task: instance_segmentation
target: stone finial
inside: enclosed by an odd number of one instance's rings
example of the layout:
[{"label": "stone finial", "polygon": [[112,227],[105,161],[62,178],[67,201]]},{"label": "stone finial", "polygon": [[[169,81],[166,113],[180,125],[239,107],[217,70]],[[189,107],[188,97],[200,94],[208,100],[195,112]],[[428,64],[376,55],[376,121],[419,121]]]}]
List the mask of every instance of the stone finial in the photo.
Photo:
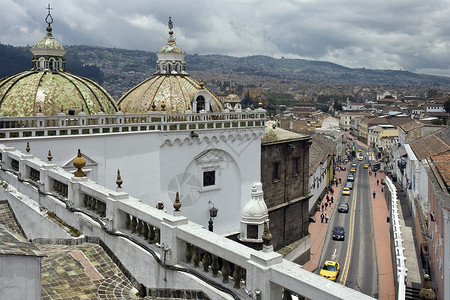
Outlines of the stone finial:
[{"label": "stone finial", "polygon": [[123,182],[122,178],[121,180],[120,170],[118,168],[117,173],[117,177],[116,181],[117,187],[119,189],[123,188],[121,186]]},{"label": "stone finial", "polygon": [[269,230],[268,222],[266,220],[264,223],[264,231],[262,235],[262,239],[264,243],[265,246],[269,246],[271,245],[272,235]]},{"label": "stone finial", "polygon": [[181,206],[180,198],[179,197],[179,193],[177,192],[176,194],[175,201],[173,205],[173,206],[175,210],[176,211],[178,212],[180,210]]},{"label": "stone finial", "polygon": [[53,157],[52,156],[51,152],[49,149],[47,158],[49,163],[51,162]]},{"label": "stone finial", "polygon": [[61,111],[59,112],[64,113],[64,108],[62,104],[61,107]]},{"label": "stone finial", "polygon": [[26,149],[25,149],[27,154],[29,154],[31,149],[29,143],[30,142],[27,142]]},{"label": "stone finial", "polygon": [[151,111],[155,111],[156,110],[156,106],[154,102],[153,102],[151,106]]},{"label": "stone finial", "polygon": [[74,174],[76,178],[77,177],[84,177],[86,176],[84,172],[81,169],[85,166],[86,162],[86,161],[82,155],[80,149],[78,149],[78,153],[76,158],[73,160],[73,164],[77,169]]},{"label": "stone finial", "polygon": [[432,288],[431,287],[431,283],[430,276],[427,274],[425,274],[424,277],[423,287],[421,289],[419,295],[420,299],[427,300],[432,300],[436,299],[436,295]]},{"label": "stone finial", "polygon": [[205,83],[201,82],[198,84],[200,85],[200,89],[203,89],[204,88],[204,84]]},{"label": "stone finial", "polygon": [[166,105],[164,101],[162,101],[161,106],[161,110],[164,111],[165,111],[165,109]]}]

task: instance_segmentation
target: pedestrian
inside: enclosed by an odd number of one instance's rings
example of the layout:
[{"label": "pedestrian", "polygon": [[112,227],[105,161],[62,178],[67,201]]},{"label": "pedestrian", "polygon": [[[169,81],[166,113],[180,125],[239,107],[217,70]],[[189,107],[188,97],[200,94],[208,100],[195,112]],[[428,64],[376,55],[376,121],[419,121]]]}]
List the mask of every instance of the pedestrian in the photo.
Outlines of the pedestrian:
[{"label": "pedestrian", "polygon": [[375,199],[376,193],[377,192],[373,191],[373,199]]},{"label": "pedestrian", "polygon": [[377,185],[379,185],[379,180],[377,178]]},{"label": "pedestrian", "polygon": [[331,203],[335,202],[334,201],[334,197],[332,195],[331,197]]},{"label": "pedestrian", "polygon": [[327,213],[326,215],[325,213],[325,223],[328,223],[329,218]]},{"label": "pedestrian", "polygon": [[329,199],[330,199],[328,193],[326,196],[326,200],[328,203]]},{"label": "pedestrian", "polygon": [[342,179],[340,177],[339,179],[339,184],[343,183],[342,182]]},{"label": "pedestrian", "polygon": [[376,177],[377,172],[375,170],[374,175]]},{"label": "pedestrian", "polygon": [[321,217],[321,223],[323,223],[324,219],[324,213],[322,213],[320,217]]},{"label": "pedestrian", "polygon": [[331,193],[334,194],[334,189],[331,189]]},{"label": "pedestrian", "polygon": [[324,210],[324,204],[322,202],[321,207],[322,213]]},{"label": "pedestrian", "polygon": [[328,202],[325,202],[325,210],[327,210],[328,204]]},{"label": "pedestrian", "polygon": [[338,181],[337,180],[335,181],[336,187],[338,187]]}]

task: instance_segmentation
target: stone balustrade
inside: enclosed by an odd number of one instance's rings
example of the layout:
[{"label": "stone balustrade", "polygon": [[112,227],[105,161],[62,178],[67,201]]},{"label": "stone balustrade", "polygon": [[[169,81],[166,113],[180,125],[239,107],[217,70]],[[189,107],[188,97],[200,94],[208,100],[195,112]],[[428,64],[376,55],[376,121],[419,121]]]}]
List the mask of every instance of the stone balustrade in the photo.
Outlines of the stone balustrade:
[{"label": "stone balustrade", "polygon": [[45,116],[23,117],[2,117],[0,121],[0,138],[15,138],[49,136],[59,136],[93,134],[98,134],[145,131],[196,131],[206,129],[220,129],[250,127],[261,127],[265,126],[266,115],[265,110],[261,109],[251,110],[249,109],[236,112],[205,113],[167,114],[152,112],[145,114],[129,114],[125,115],[120,112],[113,115],[105,115],[103,112],[95,115],[86,115],[83,113],[76,115],[66,115],[62,112],[56,116],[49,117]]},{"label": "stone balustrade", "polygon": [[[144,286],[148,294],[163,287],[175,290],[185,289],[202,290],[210,299],[281,299],[282,295],[288,291],[313,299],[372,299],[366,295],[340,285],[305,270],[299,265],[283,259],[281,255],[266,248],[262,251],[257,251],[210,231],[181,215],[183,207],[178,211],[167,211],[145,204],[118,188],[114,191],[101,186],[85,177],[76,177],[62,169],[34,158],[31,154],[24,154],[10,147],[0,146],[1,169],[0,174],[2,184],[0,190],[0,197],[11,202],[13,207],[22,207],[16,211],[19,221],[28,222],[47,209],[67,224],[85,235],[99,237],[121,262],[131,275],[135,285]],[[28,232],[29,238],[53,238],[52,232],[43,228],[36,228],[34,233]],[[48,220],[41,219],[38,226],[44,226]],[[13,160],[19,164],[16,169],[12,168]],[[42,209],[35,209],[37,203]],[[29,212],[23,207],[30,207]]]},{"label": "stone balustrade", "polygon": [[393,245],[393,262],[396,280],[397,295],[397,299],[405,299],[406,295],[407,267],[406,269],[406,258],[404,255],[404,250],[401,227],[400,223],[399,214],[399,201],[397,197],[397,191],[395,186],[390,178],[386,176],[386,186],[389,190],[390,198],[389,205],[390,203],[390,219],[392,238],[391,238]]}]

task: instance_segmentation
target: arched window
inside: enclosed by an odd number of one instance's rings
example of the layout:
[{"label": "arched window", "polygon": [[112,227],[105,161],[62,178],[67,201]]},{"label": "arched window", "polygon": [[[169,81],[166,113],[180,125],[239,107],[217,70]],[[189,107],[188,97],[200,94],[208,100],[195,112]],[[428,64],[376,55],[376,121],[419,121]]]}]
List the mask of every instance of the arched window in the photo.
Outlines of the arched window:
[{"label": "arched window", "polygon": [[196,98],[196,111],[197,113],[200,112],[200,111],[205,109],[205,98],[201,95]]},{"label": "arched window", "polygon": [[55,59],[53,58],[52,57],[49,61],[49,68],[51,71],[55,71]]},{"label": "arched window", "polygon": [[39,67],[37,67],[41,70],[43,70],[45,67],[45,60],[42,56],[39,60]]}]

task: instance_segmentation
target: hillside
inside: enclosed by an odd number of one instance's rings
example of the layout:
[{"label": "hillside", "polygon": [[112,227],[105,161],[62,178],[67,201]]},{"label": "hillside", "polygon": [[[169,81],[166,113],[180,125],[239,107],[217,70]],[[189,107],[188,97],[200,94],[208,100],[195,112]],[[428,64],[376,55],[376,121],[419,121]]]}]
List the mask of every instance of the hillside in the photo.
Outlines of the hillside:
[{"label": "hillside", "polygon": [[[435,86],[450,88],[450,78],[448,77],[418,74],[406,71],[378,70],[359,68],[354,69],[328,62],[297,59],[277,59],[265,56],[234,57],[222,55],[203,55],[194,54],[186,56],[187,70],[191,74],[199,76],[204,80],[231,78],[235,81],[239,81],[239,78],[246,78],[246,85],[249,86],[254,83],[264,86],[260,83],[266,81],[298,84],[341,85],[389,86],[407,87],[412,86],[430,87]],[[66,67],[69,72],[90,78],[100,83],[117,99],[127,90],[136,84],[152,75],[155,71],[157,57],[155,52],[84,46],[67,46],[68,51],[66,55]],[[2,77],[23,71],[31,67],[31,53],[24,47],[14,47],[0,44],[0,76]]]}]

